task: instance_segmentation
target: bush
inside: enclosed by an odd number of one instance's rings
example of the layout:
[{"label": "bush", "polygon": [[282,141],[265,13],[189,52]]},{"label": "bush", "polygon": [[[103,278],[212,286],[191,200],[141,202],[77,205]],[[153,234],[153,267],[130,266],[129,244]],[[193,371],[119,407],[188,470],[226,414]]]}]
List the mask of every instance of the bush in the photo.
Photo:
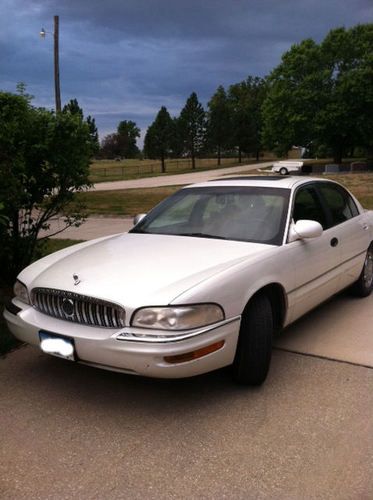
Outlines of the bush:
[{"label": "bush", "polygon": [[48,228],[50,218],[63,215],[65,222],[64,228],[83,222],[82,206],[72,203],[76,192],[84,190],[88,185],[89,163],[92,151],[89,128],[80,115],[65,113],[54,113],[45,109],[32,107],[29,96],[0,92],[0,240],[0,264],[2,268],[2,279],[6,282],[12,281],[21,269],[30,263],[35,254],[38,235],[41,230]]}]

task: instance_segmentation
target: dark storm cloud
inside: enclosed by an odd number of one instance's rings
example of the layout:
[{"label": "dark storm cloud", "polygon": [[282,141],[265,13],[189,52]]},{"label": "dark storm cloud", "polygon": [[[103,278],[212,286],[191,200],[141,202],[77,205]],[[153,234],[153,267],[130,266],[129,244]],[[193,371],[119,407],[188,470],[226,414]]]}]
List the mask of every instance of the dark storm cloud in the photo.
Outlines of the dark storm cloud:
[{"label": "dark storm cloud", "polygon": [[[62,2],[58,0],[32,1],[48,15],[58,14],[72,22],[83,20],[93,25],[105,28],[111,32],[109,36],[122,36],[170,39],[175,38],[209,39],[257,37],[261,35],[264,39],[281,37],[287,40],[303,35],[307,31],[315,37],[321,36],[333,25],[365,22],[365,15],[371,12],[372,4],[371,0],[329,0],[325,2],[318,0],[190,0],[186,1],[168,0],[113,0],[109,1],[95,0],[70,0]],[[105,31],[100,34],[105,39]]]},{"label": "dark storm cloud", "polygon": [[53,15],[60,15],[60,54],[62,101],[76,97],[86,113],[95,116],[102,135],[114,130],[121,119],[133,119],[144,130],[161,106],[166,105],[172,114],[177,114],[191,92],[195,90],[205,105],[219,84],[227,86],[251,75],[265,76],[279,63],[281,56],[291,45],[309,36],[320,42],[330,29],[341,25],[348,26],[373,20],[373,0],[217,0],[63,0],[2,0],[0,22],[0,89],[14,90],[17,82],[25,81],[37,104],[53,107],[53,45],[51,35],[41,41],[37,35],[42,25],[51,32],[53,28]]}]

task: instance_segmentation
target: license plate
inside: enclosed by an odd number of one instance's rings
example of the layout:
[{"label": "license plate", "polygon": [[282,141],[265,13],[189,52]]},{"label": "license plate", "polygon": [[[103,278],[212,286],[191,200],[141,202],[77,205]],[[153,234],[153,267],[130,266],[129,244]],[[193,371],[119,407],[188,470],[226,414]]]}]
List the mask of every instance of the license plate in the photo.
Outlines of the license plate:
[{"label": "license plate", "polygon": [[75,360],[75,352],[74,343],[72,339],[65,337],[49,333],[50,332],[39,331],[40,345],[41,350],[46,353],[59,357],[70,360]]}]

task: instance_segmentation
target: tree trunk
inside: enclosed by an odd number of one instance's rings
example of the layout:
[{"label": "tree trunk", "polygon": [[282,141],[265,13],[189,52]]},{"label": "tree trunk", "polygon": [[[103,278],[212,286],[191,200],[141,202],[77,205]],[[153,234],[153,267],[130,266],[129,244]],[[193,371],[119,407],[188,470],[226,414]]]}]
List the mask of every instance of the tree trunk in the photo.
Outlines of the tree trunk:
[{"label": "tree trunk", "polygon": [[195,156],[195,151],[194,144],[192,141],[191,153],[192,165],[192,166],[193,171],[196,167]]},{"label": "tree trunk", "polygon": [[256,161],[259,161],[260,152],[258,148],[256,151]]},{"label": "tree trunk", "polygon": [[242,152],[240,146],[238,149],[238,163],[241,163],[242,161]]},{"label": "tree trunk", "polygon": [[161,159],[161,172],[164,173],[166,172],[165,165],[165,158],[163,153],[162,152]]},{"label": "tree trunk", "polygon": [[217,160],[219,161],[217,163],[219,167],[221,164],[221,148],[219,144],[218,146],[218,151],[217,149],[218,156]]},{"label": "tree trunk", "polygon": [[343,153],[343,146],[338,146],[340,147],[335,148],[333,152],[333,159],[334,163],[338,164],[338,165],[342,163]]}]

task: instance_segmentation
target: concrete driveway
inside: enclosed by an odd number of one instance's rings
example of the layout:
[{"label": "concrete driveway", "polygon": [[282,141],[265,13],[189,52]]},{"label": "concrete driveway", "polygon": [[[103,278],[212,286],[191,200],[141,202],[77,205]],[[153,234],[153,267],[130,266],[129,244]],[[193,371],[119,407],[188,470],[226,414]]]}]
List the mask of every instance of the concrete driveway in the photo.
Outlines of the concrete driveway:
[{"label": "concrete driveway", "polygon": [[0,360],[0,497],[8,500],[35,499],[245,499],[369,499],[373,497],[372,463],[373,459],[373,370],[359,366],[275,350],[269,378],[260,389],[250,389],[232,385],[228,371],[223,370],[193,379],[166,381],[141,378],[103,371],[48,356],[31,347],[24,347]]},{"label": "concrete driveway", "polygon": [[7,500],[36,499],[224,499],[347,499],[367,500],[373,497],[373,363],[372,326],[373,296],[360,300],[340,295],[317,309],[289,328],[276,343],[269,377],[262,387],[254,389],[236,386],[231,381],[228,369],[190,379],[172,381],[148,379],[103,371],[45,355],[35,348],[23,347],[0,360],[0,497]]}]

